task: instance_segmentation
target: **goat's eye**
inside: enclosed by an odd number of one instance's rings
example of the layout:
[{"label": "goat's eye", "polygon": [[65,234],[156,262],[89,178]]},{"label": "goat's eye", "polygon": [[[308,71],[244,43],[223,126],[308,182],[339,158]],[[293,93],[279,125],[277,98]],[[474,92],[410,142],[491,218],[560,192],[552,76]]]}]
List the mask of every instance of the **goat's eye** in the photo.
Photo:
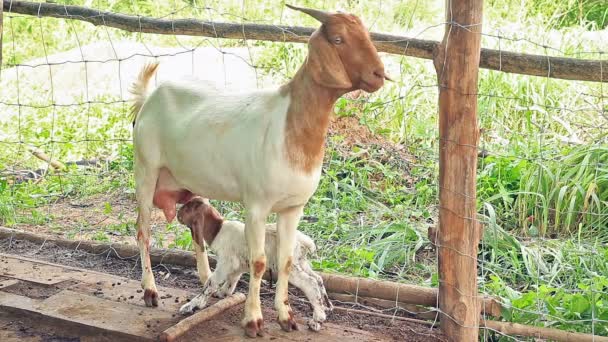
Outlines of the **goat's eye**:
[{"label": "goat's eye", "polygon": [[337,45],[341,44],[342,42],[342,38],[338,36],[333,38],[333,43]]}]

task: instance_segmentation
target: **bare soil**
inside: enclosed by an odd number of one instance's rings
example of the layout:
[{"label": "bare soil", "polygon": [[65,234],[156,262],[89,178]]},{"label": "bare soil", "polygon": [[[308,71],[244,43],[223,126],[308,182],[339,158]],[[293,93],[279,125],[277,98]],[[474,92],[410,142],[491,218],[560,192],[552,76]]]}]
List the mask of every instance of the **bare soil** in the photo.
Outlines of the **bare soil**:
[{"label": "bare soil", "polygon": [[[64,265],[94,270],[128,278],[139,280],[141,272],[137,259],[115,259],[104,254],[96,255],[77,250],[67,250],[50,243],[40,246],[27,241],[9,240],[0,240],[0,252],[7,253]],[[377,316],[335,311],[328,318],[328,325],[335,325],[348,329],[355,328],[386,336],[388,340],[413,341],[438,341],[445,340],[438,330],[419,324],[395,320],[391,321]],[[37,328],[35,323],[21,317],[16,318],[2,313],[0,317],[0,340],[5,341],[81,341],[71,333],[62,333],[61,329]],[[153,268],[158,285],[186,290],[196,293],[200,287],[198,278],[194,269],[171,265],[160,265]],[[262,289],[262,305],[267,324],[274,324],[275,313],[273,308],[274,292],[272,284],[264,283]],[[312,315],[311,310],[304,297],[294,289],[290,289],[290,302],[297,318],[303,320]],[[237,327],[242,317],[242,306],[228,311],[222,319]],[[51,295],[54,289],[47,290],[31,289],[18,288],[14,291],[36,291],[39,296]],[[246,277],[243,277],[236,291],[247,293]],[[348,305],[333,302],[337,306],[348,307]],[[191,333],[194,338],[197,334],[196,330]],[[314,340],[314,334],[310,333],[311,340]],[[300,329],[306,329],[305,325],[301,325]],[[207,328],[205,335],[209,333]]]}]

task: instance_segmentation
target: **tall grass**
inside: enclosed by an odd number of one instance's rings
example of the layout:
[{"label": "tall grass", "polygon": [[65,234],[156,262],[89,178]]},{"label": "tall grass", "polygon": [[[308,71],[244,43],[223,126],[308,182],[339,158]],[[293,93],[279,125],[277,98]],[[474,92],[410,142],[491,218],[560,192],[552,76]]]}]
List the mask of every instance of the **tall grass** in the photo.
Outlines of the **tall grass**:
[{"label": "tall grass", "polygon": [[601,146],[593,145],[581,145],[563,151],[553,159],[548,161],[536,161],[531,164],[522,175],[520,190],[516,193],[517,199],[515,203],[518,213],[522,235],[535,235],[548,236],[565,235],[574,233],[578,235],[585,234],[606,236],[608,224],[608,145]]}]

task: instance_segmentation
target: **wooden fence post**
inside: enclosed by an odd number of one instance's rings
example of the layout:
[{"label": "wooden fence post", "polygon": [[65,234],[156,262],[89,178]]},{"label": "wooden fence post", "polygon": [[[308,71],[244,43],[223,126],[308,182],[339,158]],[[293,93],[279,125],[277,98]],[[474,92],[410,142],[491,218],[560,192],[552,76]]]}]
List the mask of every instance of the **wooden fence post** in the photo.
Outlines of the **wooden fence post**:
[{"label": "wooden fence post", "polygon": [[481,235],[481,228],[476,219],[476,186],[477,148],[479,132],[477,125],[477,87],[480,56],[480,44],[483,0],[446,0],[446,24],[444,39],[434,52],[434,63],[438,77],[439,95],[440,174],[439,179],[439,229],[437,239],[439,258],[439,291],[438,302],[441,313],[441,328],[450,341],[467,342],[476,342],[478,338],[480,303],[477,290],[477,258],[478,246]]}]

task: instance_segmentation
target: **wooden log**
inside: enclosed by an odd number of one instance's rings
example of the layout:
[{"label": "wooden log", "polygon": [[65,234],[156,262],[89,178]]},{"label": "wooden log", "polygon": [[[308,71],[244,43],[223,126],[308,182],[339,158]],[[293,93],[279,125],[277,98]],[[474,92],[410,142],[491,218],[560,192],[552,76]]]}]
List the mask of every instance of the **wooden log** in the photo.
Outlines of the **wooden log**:
[{"label": "wooden log", "polygon": [[339,307],[334,307],[334,310],[339,311],[350,313],[370,316],[374,316],[382,318],[389,320],[398,320],[432,327],[439,324],[429,321],[423,320],[404,317],[399,316],[395,316],[379,313],[361,310]]},{"label": "wooden log", "polygon": [[480,319],[480,301],[477,289],[477,256],[480,237],[480,226],[476,219],[476,188],[477,148],[479,133],[477,125],[477,89],[480,48],[483,0],[446,0],[446,23],[444,39],[435,52],[434,64],[436,69],[439,87],[439,133],[440,137],[439,180],[439,222],[437,235],[439,286],[438,302],[441,315],[440,320],[443,333],[452,341],[477,341],[479,331],[477,327]]},{"label": "wooden log", "polygon": [[[127,31],[168,35],[178,35],[201,36],[216,38],[258,40],[284,42],[306,43],[314,28],[273,25],[243,24],[203,21],[192,19],[180,19],[172,20],[143,17],[101,11],[85,7],[35,2],[3,0],[3,8],[8,12],[36,16],[62,18],[66,18],[88,22],[94,25],[100,25],[120,29]],[[606,62],[599,60],[583,60],[579,59],[526,54],[490,49],[482,49],[480,67],[510,73],[571,80],[607,82]],[[436,41],[418,39],[388,34],[370,33],[378,51],[433,60],[433,52],[440,43]]]},{"label": "wooden log", "polygon": [[[9,239],[25,240],[42,245],[46,243],[52,243],[58,246],[68,249],[79,249],[89,253],[96,254],[107,253],[111,256],[126,259],[133,259],[139,257],[139,250],[136,246],[125,243],[112,243],[112,244],[89,241],[68,240],[50,236],[45,236],[3,227],[0,227],[0,238]],[[186,251],[171,249],[150,248],[150,256],[153,264],[158,264],[162,263],[179,265],[191,267],[196,265],[196,261],[193,253]],[[215,265],[215,260],[210,258],[210,264]]]},{"label": "wooden log", "polygon": [[356,278],[333,274],[323,273],[323,280],[327,290],[331,292],[348,293],[358,296],[379,298],[378,299],[392,300],[423,305],[435,306],[437,303],[437,293],[435,289],[386,281],[381,281],[363,278]]},{"label": "wooden log", "polygon": [[565,342],[608,342],[608,337],[565,331],[552,328],[538,327],[514,323],[485,320],[480,322],[480,328],[483,328],[499,332],[499,333],[511,336],[517,335],[527,337],[532,337],[545,340],[551,340]]},{"label": "wooden log", "polygon": [[[608,337],[565,331],[552,328],[538,327],[514,323],[485,320],[479,322],[479,329],[486,329],[498,332],[505,335],[512,336],[532,337],[545,340],[546,339],[563,342],[608,342]],[[394,316],[380,313],[339,307],[335,307],[334,310],[363,315],[371,315],[389,320],[398,320],[435,327],[441,326],[440,322],[432,322],[424,320],[414,319],[398,316]]]},{"label": "wooden log", "polygon": [[221,313],[245,301],[247,297],[242,293],[237,293],[219,301],[211,306],[195,313],[162,332],[159,338],[163,342],[173,342],[199,324],[203,322],[211,319]]},{"label": "wooden log", "polygon": [[[339,293],[381,299],[387,301],[426,306],[437,307],[437,289],[433,288],[353,277],[317,272],[323,279],[327,292]],[[11,239],[24,240],[39,244],[52,243],[61,247],[71,249],[78,249],[94,254],[107,253],[111,256],[126,259],[134,259],[139,257],[139,251],[137,246],[125,243],[104,243],[89,241],[77,241],[48,236],[44,236],[8,228],[0,227],[0,239]],[[196,267],[195,253],[173,249],[151,248],[150,253],[151,263],[156,264],[162,263],[192,267]],[[487,296],[479,295],[483,303],[483,313],[497,317],[501,316],[502,307],[497,299]],[[210,255],[209,265],[214,268],[216,263],[215,259]],[[270,280],[270,275],[267,271],[263,277]]]},{"label": "wooden log", "polygon": [[[564,342],[608,342],[608,337],[565,331],[552,328],[538,327],[514,323],[485,320],[479,322],[479,329],[485,329],[495,331],[505,335],[512,336],[533,337],[538,339],[559,341]],[[398,316],[394,316],[380,313],[339,307],[335,307],[334,310],[364,315],[371,315],[389,320],[398,320],[435,327],[441,326],[440,322],[434,322]]]},{"label": "wooden log", "polygon": [[32,146],[28,146],[27,148],[33,155],[39,159],[48,163],[53,169],[58,170],[63,170],[66,168],[64,164],[58,161],[53,159],[40,149]]},{"label": "wooden log", "polygon": [[357,303],[368,307],[372,305],[387,309],[400,309],[417,318],[429,320],[433,320],[437,318],[438,312],[433,308],[428,308],[418,305],[380,299],[369,297],[359,297],[349,294],[342,294],[329,292],[328,295],[330,299],[338,301],[342,303]]},{"label": "wooden log", "polygon": [[[437,289],[387,281],[381,281],[363,278],[349,277],[340,275],[324,273],[319,273],[322,277],[328,292],[346,293],[358,296],[369,297],[391,301],[435,307],[437,306]],[[501,306],[498,301],[490,297],[480,295],[476,293],[480,298],[484,304],[481,310],[495,317],[501,316]]]}]

